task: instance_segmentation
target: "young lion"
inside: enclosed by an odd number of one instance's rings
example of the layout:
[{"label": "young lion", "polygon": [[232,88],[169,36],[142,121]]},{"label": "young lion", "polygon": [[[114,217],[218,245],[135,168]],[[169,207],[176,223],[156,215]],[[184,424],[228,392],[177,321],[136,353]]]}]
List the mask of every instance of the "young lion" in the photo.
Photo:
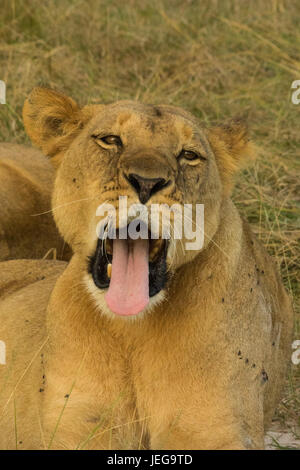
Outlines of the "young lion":
[{"label": "young lion", "polygon": [[[244,126],[238,122],[209,130],[202,128],[194,117],[181,109],[169,106],[154,106],[125,101],[110,105],[78,107],[73,100],[49,89],[36,88],[23,105],[25,127],[33,143],[49,156],[57,169],[52,202],[55,221],[64,239],[74,250],[70,264],[52,261],[10,261],[1,263],[0,339],[6,343],[6,365],[0,366],[0,448],[18,448],[97,449],[151,448],[156,449],[261,449],[264,445],[264,434],[279,399],[289,358],[293,318],[290,302],[272,261],[238,213],[230,198],[233,176],[245,158],[251,158],[253,149],[247,138]],[[152,204],[204,204],[204,244],[199,250],[187,250],[185,236],[181,240],[172,235],[170,240],[120,239],[122,224],[118,225],[117,238],[105,241],[97,238],[96,227],[108,220],[95,215],[99,204],[110,203],[119,211],[119,196],[127,196],[129,205],[141,202],[148,207]]]}]

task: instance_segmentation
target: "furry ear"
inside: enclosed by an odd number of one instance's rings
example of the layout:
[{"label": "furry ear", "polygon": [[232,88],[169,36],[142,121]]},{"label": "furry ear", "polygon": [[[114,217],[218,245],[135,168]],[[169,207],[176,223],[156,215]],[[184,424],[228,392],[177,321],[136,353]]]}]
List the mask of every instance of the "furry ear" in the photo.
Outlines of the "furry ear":
[{"label": "furry ear", "polygon": [[256,152],[254,144],[250,142],[247,131],[247,127],[244,121],[240,119],[236,119],[228,122],[227,124],[209,129],[208,134],[208,139],[216,158],[224,188],[224,192],[228,194],[231,192],[233,185],[233,177],[236,171],[238,170],[255,158]]},{"label": "furry ear", "polygon": [[58,92],[51,89],[38,87],[33,89],[31,93],[24,103],[23,112],[23,117],[25,129],[33,144],[37,146],[48,156],[53,157],[67,148],[75,137],[83,127],[88,118],[87,113],[80,109],[73,99],[69,98]]}]

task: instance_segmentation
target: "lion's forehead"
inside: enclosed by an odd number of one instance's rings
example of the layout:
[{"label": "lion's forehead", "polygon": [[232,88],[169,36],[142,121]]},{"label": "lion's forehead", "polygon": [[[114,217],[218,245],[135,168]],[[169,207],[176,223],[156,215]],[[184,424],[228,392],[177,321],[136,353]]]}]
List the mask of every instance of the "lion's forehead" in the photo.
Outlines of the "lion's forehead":
[{"label": "lion's forehead", "polygon": [[106,105],[102,107],[93,120],[92,126],[95,130],[117,133],[133,133],[147,136],[151,139],[156,137],[163,136],[169,140],[177,140],[183,138],[190,137],[201,132],[197,119],[192,115],[181,108],[173,106],[165,105],[145,104],[133,101],[120,101],[115,103]]},{"label": "lion's forehead", "polygon": [[182,108],[170,105],[162,104],[147,104],[136,101],[127,100],[123,100],[104,106],[109,110],[113,110],[122,112],[124,110],[132,111],[141,115],[156,117],[174,116],[175,117],[182,118],[192,123],[196,123],[196,118],[190,113]]}]

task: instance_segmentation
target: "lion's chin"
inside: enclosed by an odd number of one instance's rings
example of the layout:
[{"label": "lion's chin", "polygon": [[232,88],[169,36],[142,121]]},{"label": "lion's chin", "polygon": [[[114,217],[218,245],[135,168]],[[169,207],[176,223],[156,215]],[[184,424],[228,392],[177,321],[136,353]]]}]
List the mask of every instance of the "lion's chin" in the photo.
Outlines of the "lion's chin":
[{"label": "lion's chin", "polygon": [[141,311],[137,314],[133,315],[119,315],[114,312],[108,307],[105,297],[106,290],[102,290],[98,288],[95,284],[91,275],[86,273],[84,277],[84,283],[91,297],[93,302],[100,313],[111,319],[122,318],[127,321],[134,320],[140,320],[144,318],[148,314],[154,310],[157,306],[163,302],[166,297],[166,291],[162,290],[158,293],[150,298],[148,303],[146,307]]}]

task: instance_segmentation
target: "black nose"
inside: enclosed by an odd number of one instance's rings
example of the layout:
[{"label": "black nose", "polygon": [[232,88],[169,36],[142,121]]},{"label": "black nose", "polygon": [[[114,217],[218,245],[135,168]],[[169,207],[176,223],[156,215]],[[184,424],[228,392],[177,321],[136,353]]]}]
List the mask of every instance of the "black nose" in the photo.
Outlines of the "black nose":
[{"label": "black nose", "polygon": [[171,181],[168,181],[163,178],[144,178],[137,174],[131,173],[125,176],[127,180],[136,191],[139,197],[141,203],[144,204],[149,200],[151,196],[169,185]]}]

